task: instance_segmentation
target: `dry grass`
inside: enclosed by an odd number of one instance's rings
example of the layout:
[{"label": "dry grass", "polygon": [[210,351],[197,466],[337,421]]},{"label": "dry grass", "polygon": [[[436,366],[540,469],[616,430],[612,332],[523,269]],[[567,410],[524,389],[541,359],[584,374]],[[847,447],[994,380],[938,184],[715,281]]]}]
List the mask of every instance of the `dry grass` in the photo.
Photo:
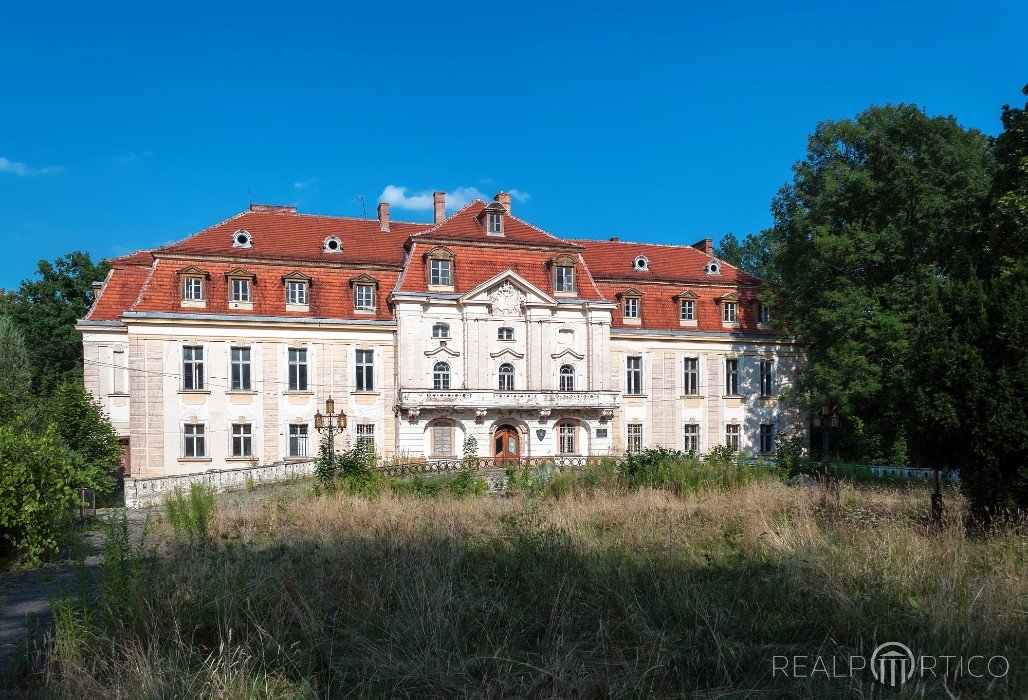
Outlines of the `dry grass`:
[{"label": "dry grass", "polygon": [[[579,492],[558,499],[523,496],[467,500],[324,495],[218,512],[209,544],[190,545],[171,538],[111,615],[91,626],[61,625],[31,688],[47,697],[304,697],[397,695],[423,697],[623,697],[695,695],[882,696],[868,673],[854,678],[772,679],[771,655],[867,656],[879,642],[897,640],[924,654],[1004,654],[1013,664],[1010,674],[994,683],[965,678],[944,682],[955,693],[1024,697],[1028,589],[1024,528],[971,540],[955,520],[937,532],[928,523],[928,493],[921,488],[791,488],[772,482],[681,498],[663,491]],[[905,686],[904,694],[945,694],[942,680]]]}]

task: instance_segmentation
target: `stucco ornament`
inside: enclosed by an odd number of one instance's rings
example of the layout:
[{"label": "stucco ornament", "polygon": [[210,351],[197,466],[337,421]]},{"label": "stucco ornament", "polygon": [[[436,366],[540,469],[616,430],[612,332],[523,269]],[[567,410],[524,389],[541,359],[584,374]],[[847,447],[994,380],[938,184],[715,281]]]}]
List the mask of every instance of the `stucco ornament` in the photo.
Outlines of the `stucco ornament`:
[{"label": "stucco ornament", "polygon": [[507,281],[499,286],[490,297],[492,304],[492,313],[498,315],[521,315],[523,312],[524,296],[511,282]]}]

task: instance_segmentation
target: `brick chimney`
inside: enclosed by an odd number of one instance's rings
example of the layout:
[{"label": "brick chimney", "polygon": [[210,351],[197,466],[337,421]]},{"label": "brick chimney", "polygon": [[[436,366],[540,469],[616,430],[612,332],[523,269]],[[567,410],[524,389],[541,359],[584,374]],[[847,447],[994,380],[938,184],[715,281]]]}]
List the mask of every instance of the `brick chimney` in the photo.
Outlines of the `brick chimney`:
[{"label": "brick chimney", "polygon": [[378,218],[381,232],[389,232],[390,228],[389,213],[390,204],[387,202],[382,202],[378,204],[377,212],[378,210]]},{"label": "brick chimney", "polygon": [[713,255],[714,251],[713,238],[706,238],[694,244],[691,246],[709,255]]},{"label": "brick chimney", "polygon": [[502,190],[494,196],[494,200],[504,206],[504,207],[509,215],[511,208],[511,196],[509,193],[505,193]]},{"label": "brick chimney", "polygon": [[434,202],[434,223],[438,224],[445,220],[446,196],[446,192],[433,192]]}]

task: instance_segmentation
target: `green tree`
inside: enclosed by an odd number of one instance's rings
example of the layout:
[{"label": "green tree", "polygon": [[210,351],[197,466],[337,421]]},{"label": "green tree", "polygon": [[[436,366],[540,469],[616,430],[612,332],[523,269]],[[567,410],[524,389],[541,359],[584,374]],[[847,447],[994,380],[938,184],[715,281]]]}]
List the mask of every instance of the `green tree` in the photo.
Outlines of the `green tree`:
[{"label": "green tree", "polygon": [[767,283],[773,283],[776,277],[772,263],[772,255],[769,246],[769,237],[765,234],[749,234],[740,241],[732,232],[723,236],[715,250],[716,257],[744,271],[759,277]]},{"label": "green tree", "polygon": [[911,411],[912,341],[923,314],[920,305],[937,280],[967,277],[974,264],[988,255],[983,244],[993,164],[989,139],[978,131],[963,129],[952,117],[929,117],[914,105],[871,107],[852,120],[820,123],[809,139],[806,159],[795,164],[793,181],[782,188],[773,203],[774,224],[763,240],[775,272],[770,293],[779,329],[807,343],[807,357],[801,383],[812,407],[826,401],[838,405],[844,426],[833,438],[833,446],[845,457],[873,460],[902,459],[906,453],[908,418]]},{"label": "green tree", "polygon": [[78,473],[78,484],[90,487],[101,493],[111,492],[115,485],[113,475],[119,465],[119,460],[122,450],[115,431],[103,409],[86,390],[80,380],[71,379],[59,384],[52,396],[43,403],[40,412],[44,421],[51,425],[70,451]]},{"label": "green tree", "polygon": [[87,252],[73,252],[52,262],[43,260],[38,263],[36,279],[23,281],[10,302],[10,312],[26,337],[32,339],[29,350],[32,365],[34,389],[41,394],[49,394],[63,379],[82,376],[82,336],[74,327],[77,320],[85,316],[93,301],[93,283],[104,280],[109,268],[106,262],[94,263]]},{"label": "green tree", "polygon": [[23,335],[14,321],[8,316],[0,316],[0,424],[10,424],[19,418],[31,401],[31,386],[32,376],[29,355]]}]

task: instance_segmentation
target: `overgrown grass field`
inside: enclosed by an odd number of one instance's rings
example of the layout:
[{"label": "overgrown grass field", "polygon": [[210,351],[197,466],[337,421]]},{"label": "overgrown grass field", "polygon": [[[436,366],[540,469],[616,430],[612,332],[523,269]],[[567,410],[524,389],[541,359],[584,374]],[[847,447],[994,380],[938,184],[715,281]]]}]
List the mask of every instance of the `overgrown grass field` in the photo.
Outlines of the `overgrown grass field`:
[{"label": "overgrown grass field", "polygon": [[505,497],[378,489],[371,496],[324,490],[247,508],[215,509],[183,497],[160,530],[155,551],[136,552],[114,526],[98,597],[62,603],[56,631],[26,681],[29,694],[43,697],[106,698],[208,697],[212,698],[425,697],[614,697],[691,696],[892,697],[866,672],[850,678],[772,676],[772,656],[866,657],[882,641],[899,641],[924,654],[1005,656],[1012,665],[1004,678],[914,679],[898,691],[901,696],[1025,697],[1028,614],[1028,550],[1023,522],[978,539],[965,534],[959,496],[948,492],[947,522],[941,530],[930,524],[928,493],[923,486],[787,486],[772,472],[720,474],[693,485],[683,474],[654,475],[637,484],[600,466],[583,474],[555,476],[545,483],[522,474],[519,491]]}]

